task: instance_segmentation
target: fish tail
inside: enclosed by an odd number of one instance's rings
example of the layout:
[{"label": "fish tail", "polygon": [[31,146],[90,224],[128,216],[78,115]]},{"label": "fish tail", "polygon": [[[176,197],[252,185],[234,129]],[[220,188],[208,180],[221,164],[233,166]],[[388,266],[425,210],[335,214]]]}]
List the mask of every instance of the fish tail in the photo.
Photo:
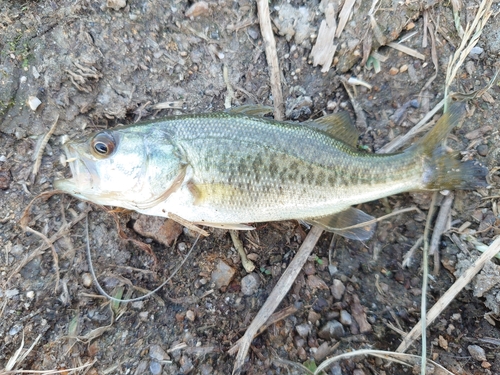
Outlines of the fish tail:
[{"label": "fish tail", "polygon": [[464,116],[465,108],[464,104],[458,102],[451,105],[448,110],[439,120],[433,129],[416,144],[410,150],[418,155],[424,155],[424,168],[423,181],[424,189],[428,190],[461,189],[467,190],[482,187],[487,187],[486,176],[489,170],[476,161],[472,161],[461,162],[458,158],[459,154],[456,152],[448,152],[443,142],[453,127],[457,125]]}]

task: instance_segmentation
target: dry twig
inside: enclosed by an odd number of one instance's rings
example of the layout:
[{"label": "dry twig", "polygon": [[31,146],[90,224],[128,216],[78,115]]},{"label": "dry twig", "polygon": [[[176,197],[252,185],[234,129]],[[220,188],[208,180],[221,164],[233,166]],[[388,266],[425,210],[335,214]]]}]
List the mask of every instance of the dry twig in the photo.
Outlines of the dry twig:
[{"label": "dry twig", "polygon": [[307,260],[315,245],[323,232],[321,228],[313,226],[292,261],[286,269],[271,293],[255,318],[247,329],[245,333],[229,351],[230,354],[238,353],[235,362],[233,369],[233,374],[239,374],[243,365],[252,341],[262,325],[267,321],[282,300],[288,292],[301,269]]},{"label": "dry twig", "polygon": [[269,3],[267,0],[257,0],[258,15],[261,31],[265,46],[266,56],[269,65],[271,89],[273,97],[274,111],[274,116],[276,120],[283,120],[284,116],[284,109],[282,92],[281,88],[280,71],[275,41],[270,20]]},{"label": "dry twig", "polygon": [[[495,256],[500,250],[500,237],[497,237],[496,239],[480,257],[476,259],[472,266],[464,272],[436,303],[427,313],[427,317],[425,325],[427,328],[451,302],[456,296],[472,279],[483,267],[485,263]],[[422,333],[422,320],[414,326],[414,327],[404,338],[401,344],[396,350],[398,352],[405,352]]]}]

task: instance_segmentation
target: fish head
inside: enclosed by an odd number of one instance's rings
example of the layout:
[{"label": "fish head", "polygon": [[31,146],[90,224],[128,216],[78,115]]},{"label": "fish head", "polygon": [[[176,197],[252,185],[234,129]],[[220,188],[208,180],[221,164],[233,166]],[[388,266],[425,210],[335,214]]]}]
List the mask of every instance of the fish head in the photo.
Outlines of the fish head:
[{"label": "fish head", "polygon": [[141,206],[148,205],[161,197],[180,173],[182,166],[173,146],[165,137],[159,137],[139,129],[125,127],[121,129],[100,131],[83,141],[73,141],[65,143],[63,147],[72,174],[71,178],[54,181],[54,187],[78,198],[99,204],[122,207],[134,210]]}]

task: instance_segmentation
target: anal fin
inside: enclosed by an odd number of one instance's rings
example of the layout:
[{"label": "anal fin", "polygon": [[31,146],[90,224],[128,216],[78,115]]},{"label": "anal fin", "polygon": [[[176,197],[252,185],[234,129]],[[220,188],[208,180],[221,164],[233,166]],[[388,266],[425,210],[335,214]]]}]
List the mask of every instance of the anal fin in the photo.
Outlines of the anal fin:
[{"label": "anal fin", "polygon": [[373,235],[376,227],[376,223],[368,224],[353,228],[349,228],[372,220],[375,218],[358,209],[351,207],[346,210],[332,215],[315,218],[309,218],[304,220],[312,225],[317,225],[327,231],[335,233],[347,238],[362,241],[370,239]]}]

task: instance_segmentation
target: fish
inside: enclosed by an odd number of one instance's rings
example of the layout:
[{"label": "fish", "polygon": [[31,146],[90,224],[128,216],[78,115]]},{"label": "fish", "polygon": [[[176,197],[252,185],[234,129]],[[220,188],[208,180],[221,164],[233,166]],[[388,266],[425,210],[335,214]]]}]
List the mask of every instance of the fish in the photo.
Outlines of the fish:
[{"label": "fish", "polygon": [[253,229],[252,223],[288,220],[294,219],[309,223],[351,239],[366,240],[372,237],[375,227],[371,216],[352,206],[404,192],[425,190],[470,189],[486,186],[487,169],[475,161],[460,162],[457,152],[450,152],[443,143],[451,129],[459,123],[464,113],[464,105],[454,102],[425,136],[401,153],[373,154],[357,147],[359,135],[348,114],[341,112],[301,123],[281,122],[264,116],[267,107],[244,107],[227,112],[173,116],[100,131],[81,141],[69,141],[62,146],[73,177],[54,181],[53,187],[80,199],[103,205],[120,207],[148,215],[176,218],[198,225],[239,230]]}]

